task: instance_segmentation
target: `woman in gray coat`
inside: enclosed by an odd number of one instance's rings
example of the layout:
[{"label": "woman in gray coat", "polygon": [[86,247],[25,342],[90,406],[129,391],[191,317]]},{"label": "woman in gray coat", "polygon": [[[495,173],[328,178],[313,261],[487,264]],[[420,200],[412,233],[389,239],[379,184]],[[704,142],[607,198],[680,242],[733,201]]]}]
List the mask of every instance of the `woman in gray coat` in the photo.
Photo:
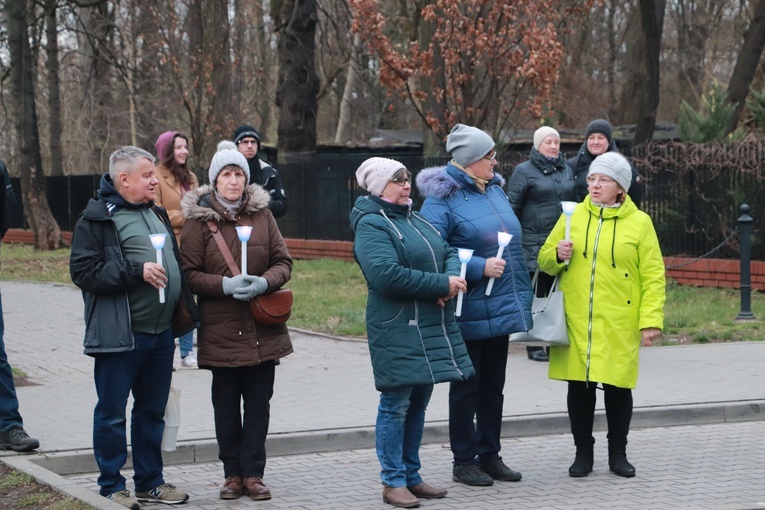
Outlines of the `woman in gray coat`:
[{"label": "woman in gray coat", "polygon": [[[557,130],[544,125],[534,133],[534,145],[530,152],[529,160],[515,167],[508,182],[508,196],[512,207],[521,224],[523,236],[523,249],[529,270],[532,277],[537,269],[537,259],[538,253],[562,212],[561,201],[577,201],[576,183],[572,170],[566,163],[560,150],[560,136]],[[538,276],[537,296],[546,296],[551,288],[554,278],[541,271]],[[543,347],[527,347],[528,358],[536,361],[545,362],[549,360],[548,356]]]}]

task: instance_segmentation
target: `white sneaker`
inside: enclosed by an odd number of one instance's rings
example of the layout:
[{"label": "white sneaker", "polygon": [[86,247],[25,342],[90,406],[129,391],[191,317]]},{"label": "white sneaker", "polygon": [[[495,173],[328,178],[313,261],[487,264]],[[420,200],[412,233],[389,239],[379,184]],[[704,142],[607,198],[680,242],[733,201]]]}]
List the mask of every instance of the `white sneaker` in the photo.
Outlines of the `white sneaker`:
[{"label": "white sneaker", "polygon": [[182,358],[180,364],[182,368],[198,368],[198,362],[195,354],[192,350],[186,357]]}]

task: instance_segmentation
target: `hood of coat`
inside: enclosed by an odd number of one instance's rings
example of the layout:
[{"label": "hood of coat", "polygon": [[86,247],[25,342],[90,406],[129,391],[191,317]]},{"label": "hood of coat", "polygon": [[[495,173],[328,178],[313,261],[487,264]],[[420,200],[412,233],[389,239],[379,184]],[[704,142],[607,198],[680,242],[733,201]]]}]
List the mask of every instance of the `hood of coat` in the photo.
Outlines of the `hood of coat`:
[{"label": "hood of coat", "polygon": [[[432,197],[446,199],[450,198],[465,188],[470,187],[477,189],[471,177],[451,164],[446,166],[430,167],[424,169],[419,172],[416,177],[416,182],[419,193],[423,198]],[[504,178],[496,172],[493,177],[486,186],[498,185],[504,188],[505,182]]]},{"label": "hood of coat", "polygon": [[615,220],[622,219],[639,210],[628,194],[627,194],[624,201],[618,208],[606,207],[593,203],[590,196],[588,194],[583,201],[583,205],[593,217],[599,218],[602,210],[603,218],[605,220]]},{"label": "hood of coat", "polygon": [[[214,210],[210,201],[210,197],[213,193],[213,186],[206,185],[201,187],[188,191],[181,200],[181,209],[186,219],[196,219],[204,221],[212,220],[218,222],[226,220],[218,212]],[[244,207],[240,214],[244,215],[253,213],[267,208],[270,200],[270,195],[265,189],[256,184],[251,184],[244,189],[243,198]]]},{"label": "hood of coat", "polygon": [[562,152],[558,153],[557,161],[553,162],[549,160],[536,149],[532,148],[530,151],[530,160],[533,166],[546,175],[548,175],[556,171],[564,171],[566,163]]},{"label": "hood of coat", "polygon": [[372,214],[386,217],[388,219],[399,217],[405,217],[411,213],[411,201],[409,205],[400,205],[388,202],[378,197],[369,195],[358,197],[351,212],[350,216],[351,228],[355,232],[358,224],[364,216]]}]

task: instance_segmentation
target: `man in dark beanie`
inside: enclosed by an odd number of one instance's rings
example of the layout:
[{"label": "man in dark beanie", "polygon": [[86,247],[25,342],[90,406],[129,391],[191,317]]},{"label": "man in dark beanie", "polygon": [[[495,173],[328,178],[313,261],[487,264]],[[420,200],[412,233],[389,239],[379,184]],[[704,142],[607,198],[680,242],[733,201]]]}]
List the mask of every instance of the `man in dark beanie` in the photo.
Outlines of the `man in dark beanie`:
[{"label": "man in dark beanie", "polygon": [[250,172],[250,184],[258,184],[267,190],[271,197],[268,206],[275,218],[279,218],[285,215],[287,211],[287,199],[281,179],[278,172],[272,165],[258,157],[259,148],[261,137],[252,125],[241,125],[234,131],[233,140],[239,151],[247,160]]},{"label": "man in dark beanie", "polygon": [[[618,152],[613,136],[612,128],[608,121],[601,119],[596,119],[589,123],[585,130],[585,140],[575,157],[566,160],[567,164],[573,169],[576,182],[579,201],[583,200],[588,193],[588,188],[586,179],[591,163],[597,156],[609,152]],[[643,196],[643,189],[640,177],[631,161],[632,180],[628,193],[635,205],[639,207]]]}]

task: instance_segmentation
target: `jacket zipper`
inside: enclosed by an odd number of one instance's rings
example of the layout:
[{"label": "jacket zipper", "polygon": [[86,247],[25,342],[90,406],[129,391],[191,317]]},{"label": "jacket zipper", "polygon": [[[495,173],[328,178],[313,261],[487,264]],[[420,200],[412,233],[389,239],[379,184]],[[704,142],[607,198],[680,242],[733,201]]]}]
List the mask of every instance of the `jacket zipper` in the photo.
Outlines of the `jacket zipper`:
[{"label": "jacket zipper", "polygon": [[603,224],[603,209],[601,209],[598,220],[598,224],[593,247],[593,255],[591,269],[591,274],[589,290],[588,328],[588,338],[586,360],[586,366],[585,383],[589,384],[589,378],[591,359],[592,333],[593,315],[594,287],[595,276],[597,261],[599,238]]}]

